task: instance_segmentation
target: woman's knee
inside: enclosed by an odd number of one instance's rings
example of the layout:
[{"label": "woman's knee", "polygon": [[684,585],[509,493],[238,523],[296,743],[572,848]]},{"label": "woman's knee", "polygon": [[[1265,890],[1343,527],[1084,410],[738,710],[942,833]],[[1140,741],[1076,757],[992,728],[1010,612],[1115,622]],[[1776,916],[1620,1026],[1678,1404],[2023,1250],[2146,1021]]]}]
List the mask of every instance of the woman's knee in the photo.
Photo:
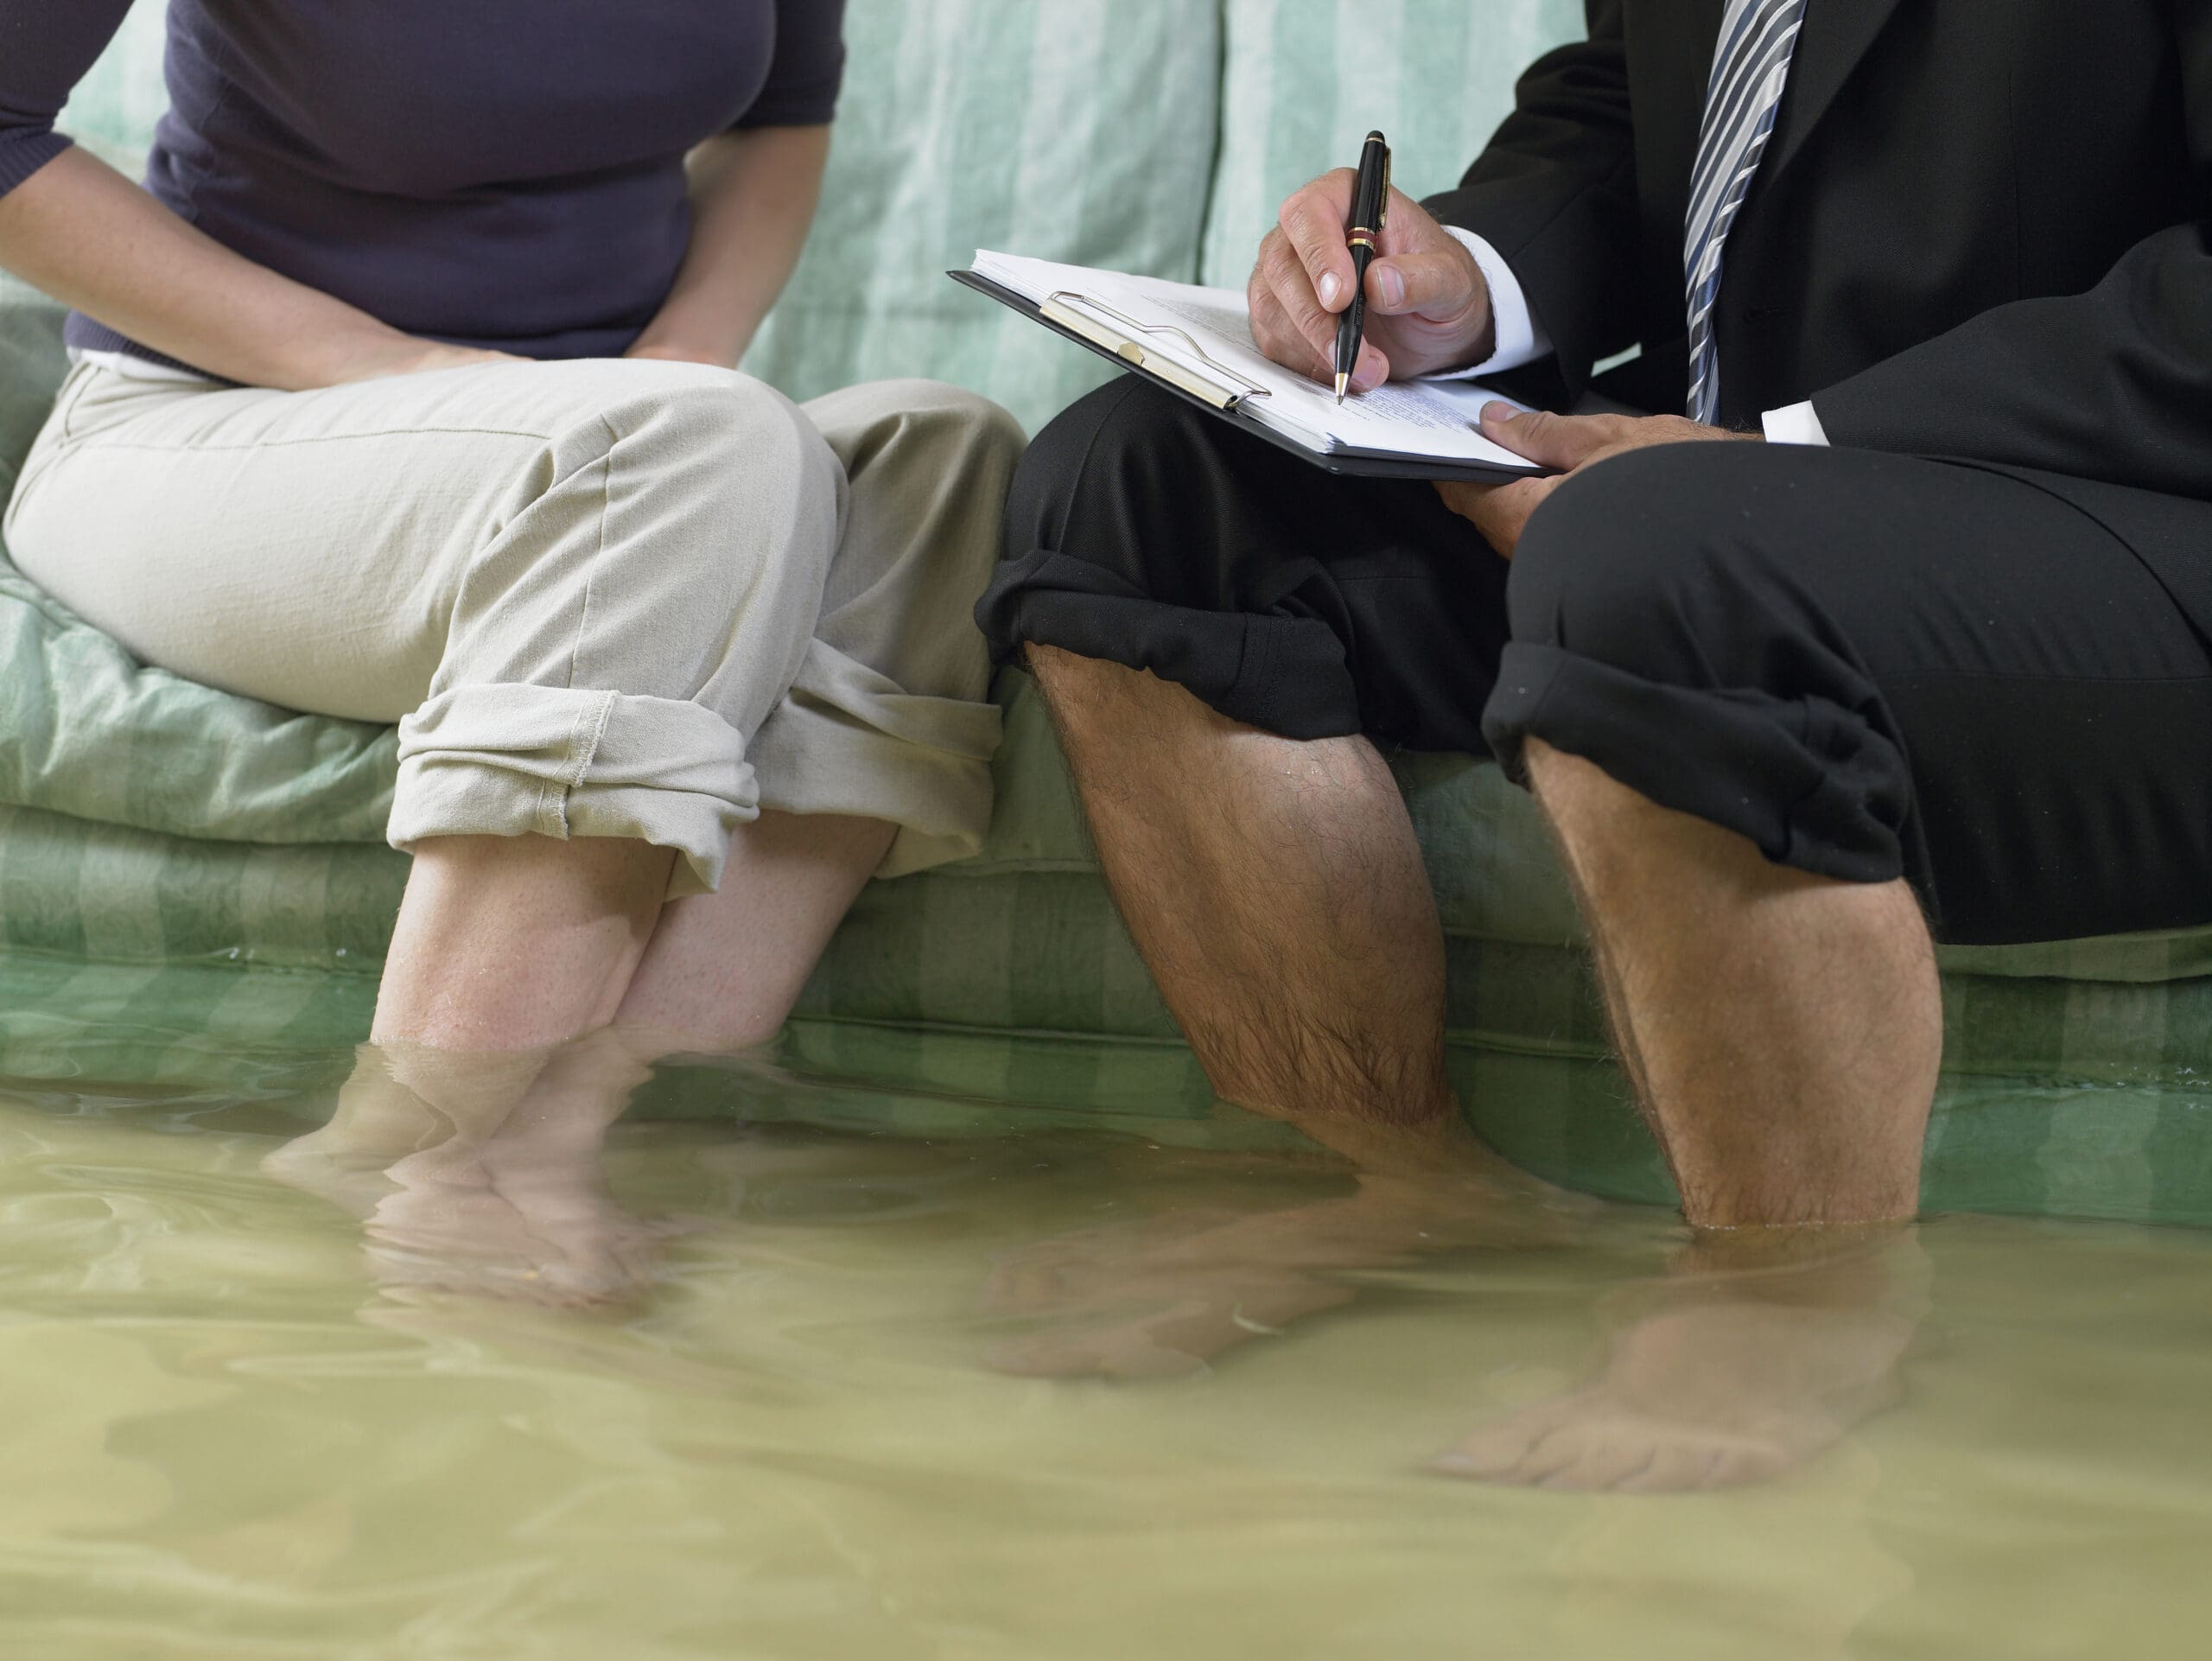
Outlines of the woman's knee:
[{"label": "woman's knee", "polygon": [[581,506],[599,514],[607,551],[619,550],[634,577],[679,592],[702,609],[719,584],[733,603],[766,587],[796,586],[818,592],[835,548],[846,489],[842,472],[822,436],[790,400],[752,378],[701,366],[639,364],[644,374],[620,378],[606,403],[572,421],[556,443],[557,468],[581,481],[588,499],[596,474],[602,500]]},{"label": "woman's knee", "polygon": [[916,378],[863,384],[811,401],[803,410],[849,471],[862,470],[886,455],[918,454],[931,461],[969,476],[994,474],[1003,481],[1027,445],[1027,436],[1012,414],[982,395],[945,383]]}]

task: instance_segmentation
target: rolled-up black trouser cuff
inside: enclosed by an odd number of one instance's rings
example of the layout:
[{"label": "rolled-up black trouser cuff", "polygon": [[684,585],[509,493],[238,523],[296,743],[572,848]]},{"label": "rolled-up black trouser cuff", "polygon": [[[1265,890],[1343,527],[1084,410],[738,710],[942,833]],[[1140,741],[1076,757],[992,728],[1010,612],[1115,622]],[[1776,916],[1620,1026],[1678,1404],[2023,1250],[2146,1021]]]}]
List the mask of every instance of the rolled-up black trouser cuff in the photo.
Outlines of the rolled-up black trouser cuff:
[{"label": "rolled-up black trouser cuff", "polygon": [[976,609],[977,621],[1002,659],[1012,659],[1026,644],[1047,644],[1082,657],[1121,664],[1178,684],[1231,720],[1299,741],[1348,736],[1362,731],[1361,701],[1344,662],[1344,646],[1335,630],[1316,618],[1205,610],[1161,602],[1101,563],[1042,548],[1001,562]]},{"label": "rolled-up black trouser cuff", "polygon": [[1912,797],[1909,763],[1897,745],[1853,711],[1817,697],[1783,698],[1747,690],[1707,690],[1656,683],[1545,643],[1516,642],[1507,646],[1482,727],[1494,754],[1514,777],[1525,777],[1523,751],[1530,738],[1592,762],[1618,782],[1658,804],[1738,832],[1771,860],[1815,875],[1853,882],[1879,883],[1907,876],[1932,901],[1931,873],[1917,869],[1902,830]]}]

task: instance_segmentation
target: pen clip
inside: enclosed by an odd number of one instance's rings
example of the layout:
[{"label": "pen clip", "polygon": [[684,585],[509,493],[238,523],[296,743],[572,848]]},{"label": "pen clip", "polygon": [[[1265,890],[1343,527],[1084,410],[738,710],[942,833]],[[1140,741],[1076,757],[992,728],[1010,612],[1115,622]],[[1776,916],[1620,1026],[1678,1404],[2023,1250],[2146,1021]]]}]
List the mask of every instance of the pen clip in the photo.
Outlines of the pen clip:
[{"label": "pen clip", "polygon": [[1389,145],[1385,144],[1381,207],[1379,211],[1376,227],[1378,237],[1387,227],[1389,212],[1394,153]]},{"label": "pen clip", "polygon": [[1048,303],[1073,300],[1109,319],[1124,328],[1143,334],[1167,335],[1180,339],[1203,363],[1236,384],[1244,398],[1270,398],[1270,390],[1214,359],[1194,337],[1182,328],[1163,325],[1145,325],[1100,301],[1074,290],[1058,290],[1048,296]]}]

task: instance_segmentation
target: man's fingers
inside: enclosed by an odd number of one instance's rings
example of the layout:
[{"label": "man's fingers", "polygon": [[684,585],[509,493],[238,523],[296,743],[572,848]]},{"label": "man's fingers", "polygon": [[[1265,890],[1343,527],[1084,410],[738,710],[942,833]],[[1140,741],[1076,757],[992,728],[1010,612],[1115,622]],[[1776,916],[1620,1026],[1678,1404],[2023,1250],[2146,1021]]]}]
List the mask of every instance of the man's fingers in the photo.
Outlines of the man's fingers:
[{"label": "man's fingers", "polygon": [[1255,342],[1267,358],[1300,373],[1319,377],[1323,362],[1315,347],[1290,318],[1269,285],[1256,278],[1251,292],[1251,324]]},{"label": "man's fingers", "polygon": [[1316,345],[1289,312],[1272,288],[1255,283],[1252,303],[1254,339],[1267,357],[1287,368],[1317,380],[1329,381],[1333,376],[1333,344],[1326,352]]},{"label": "man's fingers", "polygon": [[1371,308],[1385,315],[1420,315],[1446,323],[1460,317],[1476,304],[1483,291],[1483,277],[1471,253],[1455,243],[1450,246],[1394,256],[1376,262],[1368,272],[1367,290]]},{"label": "man's fingers", "polygon": [[1356,276],[1344,232],[1356,178],[1351,169],[1340,169],[1319,179],[1289,198],[1280,211],[1280,226],[1301,266],[1322,309],[1332,315],[1351,303]]},{"label": "man's fingers", "polygon": [[[1304,324],[1294,318],[1278,290],[1256,279],[1249,294],[1254,338],[1264,354],[1273,360],[1327,385],[1333,383],[1337,321],[1310,309]],[[1351,384],[1353,391],[1366,392],[1388,381],[1391,370],[1388,356],[1371,341],[1363,340]]]},{"label": "man's fingers", "polygon": [[1332,359],[1338,320],[1321,308],[1304,267],[1286,241],[1275,241],[1263,251],[1261,275],[1291,324],[1324,361]]},{"label": "man's fingers", "polygon": [[1527,521],[1563,480],[1556,479],[1516,480],[1503,485],[1479,485],[1464,482],[1441,482],[1436,487],[1448,508],[1470,520],[1495,550],[1508,560],[1513,559]]},{"label": "man's fingers", "polygon": [[1574,469],[1613,441],[1615,423],[1611,417],[1564,416],[1545,411],[1520,411],[1499,401],[1484,406],[1480,424],[1484,435],[1511,451],[1541,465],[1565,471]]}]

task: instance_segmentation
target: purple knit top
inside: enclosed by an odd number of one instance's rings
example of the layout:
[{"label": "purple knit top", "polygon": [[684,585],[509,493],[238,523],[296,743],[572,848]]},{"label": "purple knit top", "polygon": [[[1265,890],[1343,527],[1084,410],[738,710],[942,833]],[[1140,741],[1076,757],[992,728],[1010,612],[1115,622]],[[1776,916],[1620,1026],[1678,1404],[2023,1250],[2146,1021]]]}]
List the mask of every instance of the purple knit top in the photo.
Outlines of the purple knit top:
[{"label": "purple knit top", "polygon": [[[700,141],[732,128],[823,124],[832,118],[842,73],[842,0],[361,0],[338,5],[290,0],[170,0],[166,73],[172,108],[160,124],[144,182],[168,206],[228,248],[417,335],[547,360],[619,355],[642,333],[670,291],[690,232],[683,156]],[[73,89],[118,29],[130,0],[0,0],[0,195],[10,191],[68,146],[54,123]],[[72,346],[158,358],[81,314],[68,324]]]}]

